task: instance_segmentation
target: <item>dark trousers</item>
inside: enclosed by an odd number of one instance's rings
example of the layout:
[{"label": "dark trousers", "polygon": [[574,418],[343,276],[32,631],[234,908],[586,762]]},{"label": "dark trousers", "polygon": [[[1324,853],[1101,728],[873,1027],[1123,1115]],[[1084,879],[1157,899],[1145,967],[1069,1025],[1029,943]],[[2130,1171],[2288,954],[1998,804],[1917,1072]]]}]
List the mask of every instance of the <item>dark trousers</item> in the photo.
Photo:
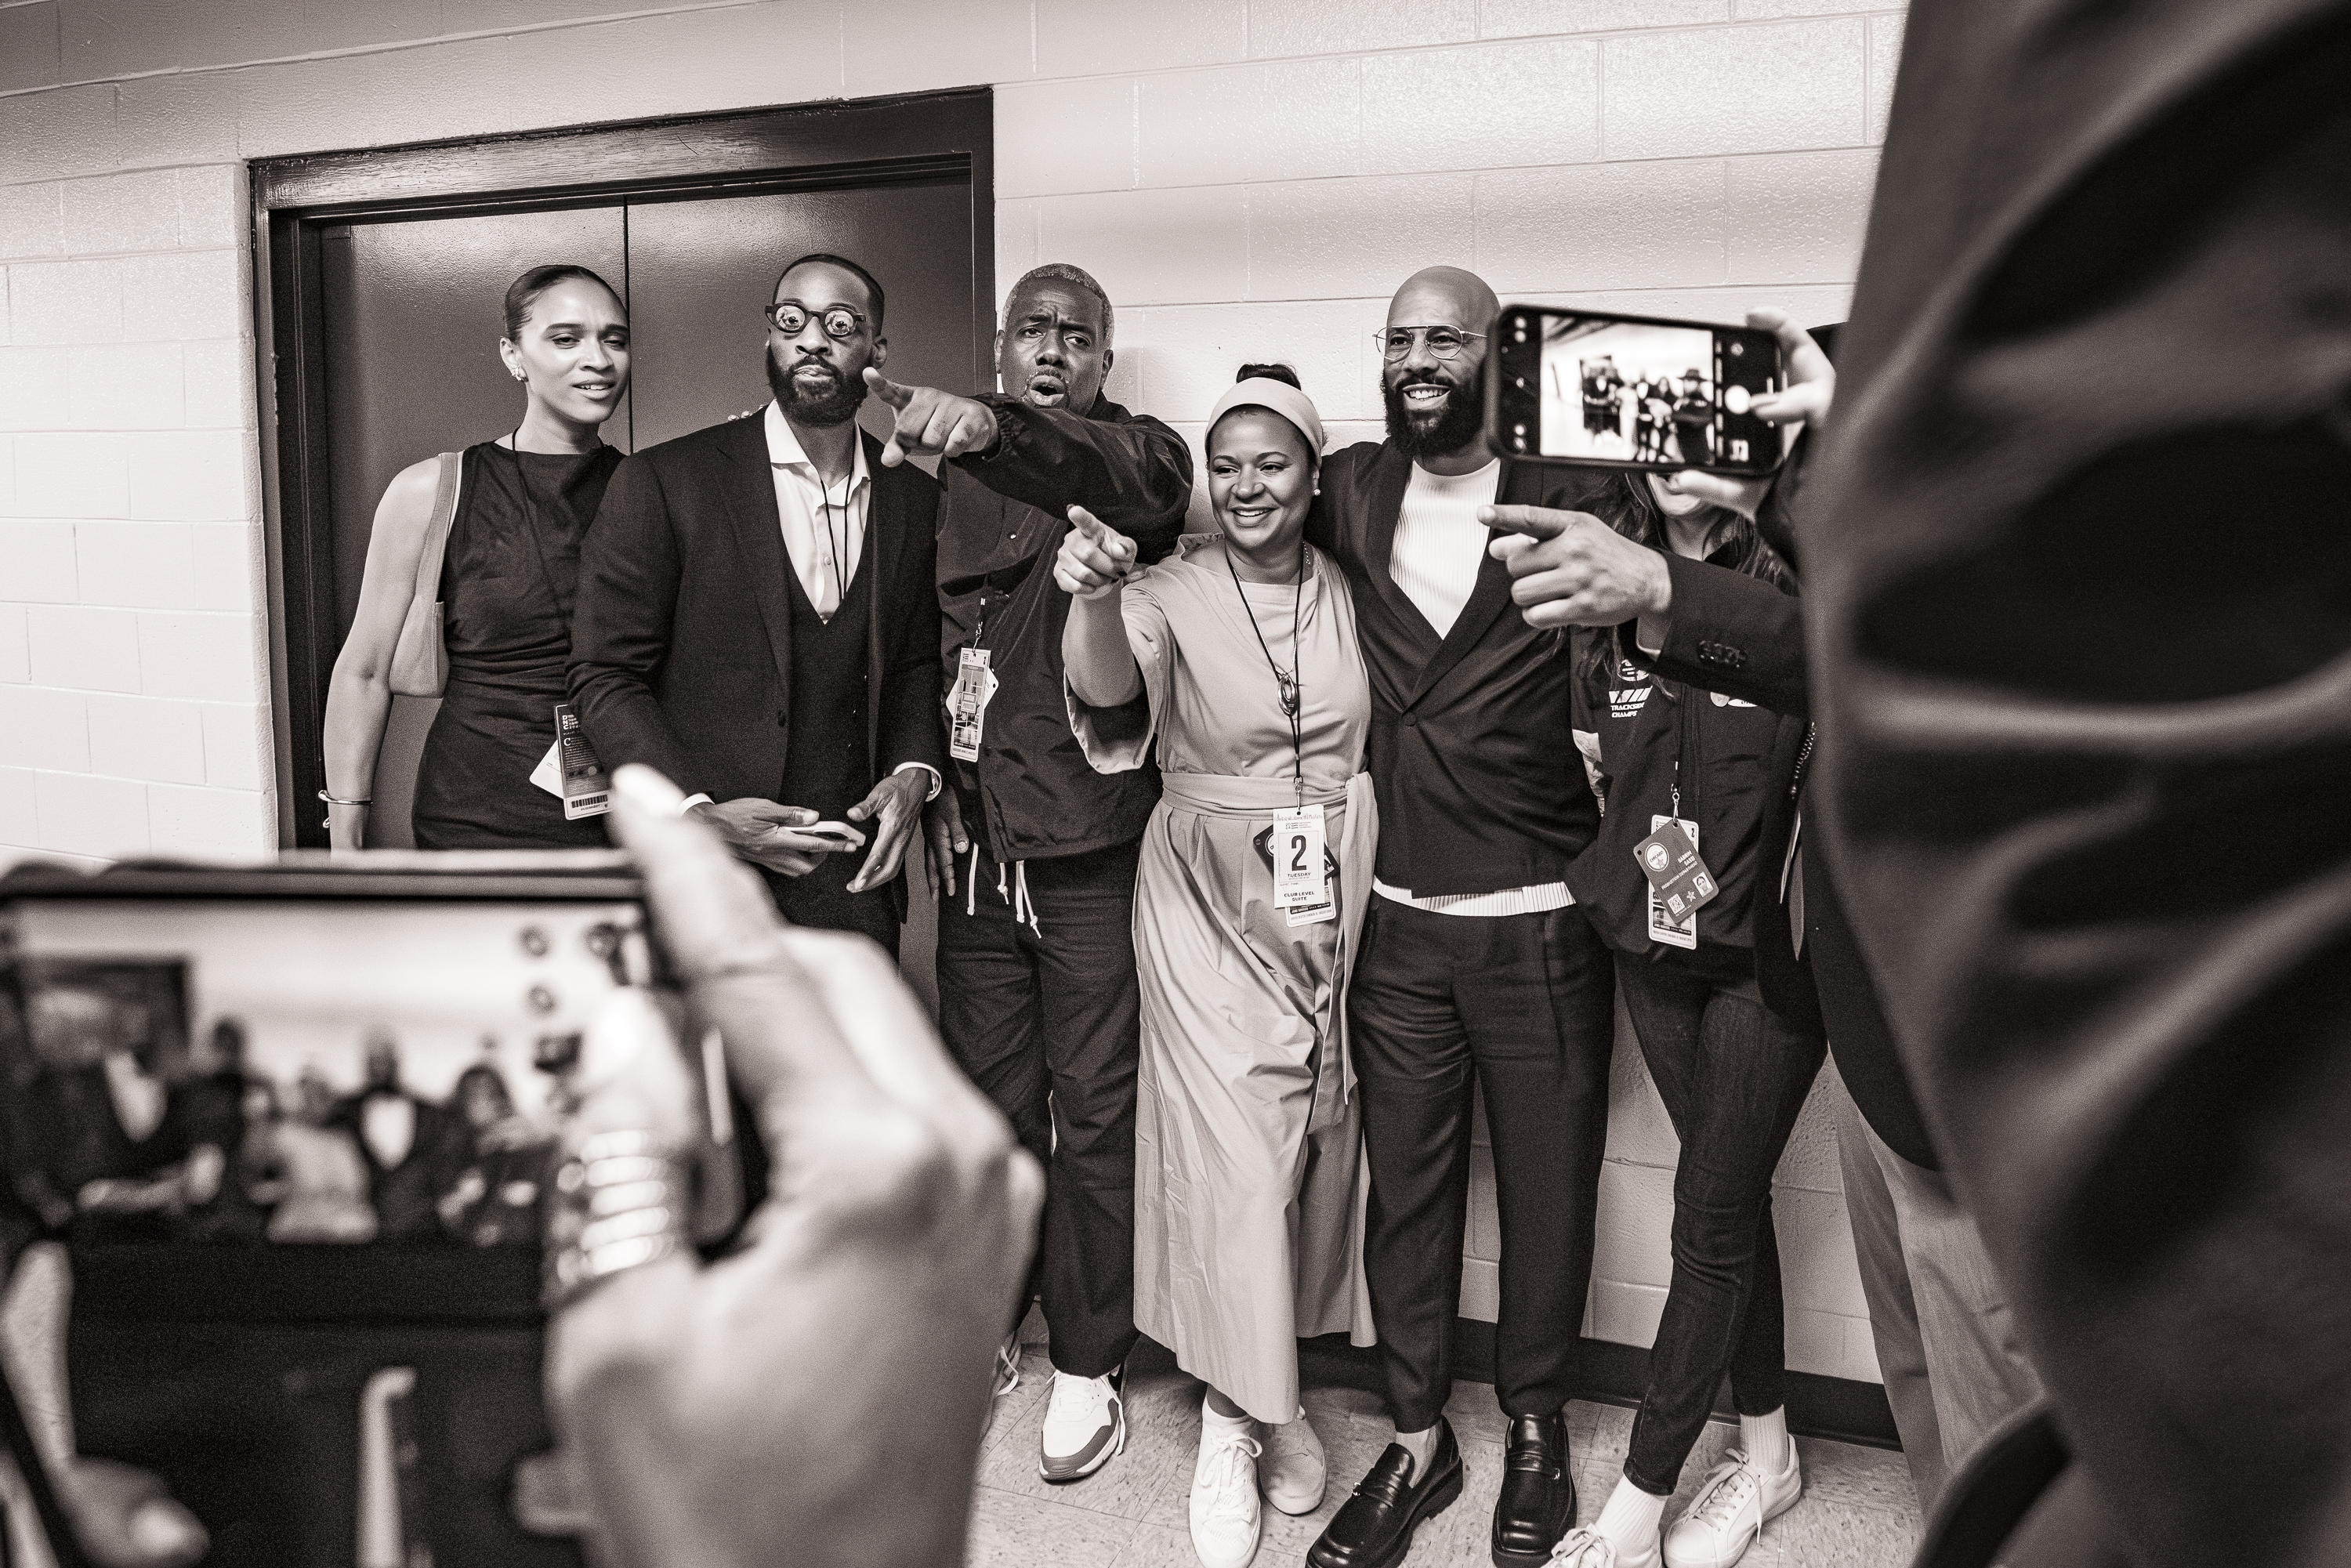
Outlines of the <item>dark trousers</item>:
[{"label": "dark trousers", "polygon": [[1718,980],[1680,964],[1619,956],[1616,975],[1641,1050],[1681,1145],[1674,1187],[1670,1288],[1651,1354],[1649,1384],[1629,1440],[1625,1473],[1637,1487],[1655,1495],[1670,1495],[1728,1369],[1735,1407],[1743,1416],[1765,1415],[1785,1403],[1784,1313],[1770,1194],[1773,1173],[1826,1051],[1820,1034],[1792,1032],[1754,998],[1752,981]]},{"label": "dark trousers", "polygon": [[1131,926],[1140,840],[1086,853],[1026,862],[1026,882],[1037,925],[1024,924],[997,887],[1000,870],[1008,896],[1015,871],[981,856],[958,867],[977,886],[940,904],[936,967],[942,1033],[950,1051],[1047,1170],[1047,1196],[1040,1248],[1022,1301],[1041,1296],[1054,1367],[1076,1376],[1101,1376],[1121,1365],[1137,1338],[1133,1304],[1134,1122],[1139,1042],[1139,996]]},{"label": "dark trousers", "polygon": [[1349,1019],[1370,1172],[1365,1268],[1393,1417],[1399,1431],[1421,1431],[1436,1422],[1450,1392],[1471,1151],[1473,1085],[1481,1090],[1496,1171],[1501,1241],[1495,1391],[1506,1414],[1548,1416],[1566,1403],[1590,1278],[1614,1028],[1613,970],[1607,952],[1577,908],[1501,917],[1432,914],[1374,894],[1349,997]]},{"label": "dark trousers", "polygon": [[[755,865],[784,916],[794,925],[812,928],[852,932],[872,937],[895,962],[899,951],[901,924],[892,889],[886,886],[860,894],[847,893],[845,884],[862,864],[866,851],[827,854],[809,874],[795,879]],[[920,862],[921,845],[910,842],[907,852]]]}]

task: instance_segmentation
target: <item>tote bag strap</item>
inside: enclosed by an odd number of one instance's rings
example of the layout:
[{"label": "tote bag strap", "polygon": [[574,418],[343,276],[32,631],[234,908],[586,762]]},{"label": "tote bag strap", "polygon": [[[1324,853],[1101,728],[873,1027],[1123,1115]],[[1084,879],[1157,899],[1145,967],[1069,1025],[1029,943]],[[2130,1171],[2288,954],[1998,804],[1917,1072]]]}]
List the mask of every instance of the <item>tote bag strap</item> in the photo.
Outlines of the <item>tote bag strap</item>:
[{"label": "tote bag strap", "polygon": [[439,586],[447,546],[458,504],[462,472],[463,453],[442,453],[437,459],[439,466],[434,507],[429,518],[423,550],[419,559],[413,598],[425,603],[438,603],[440,597]]}]

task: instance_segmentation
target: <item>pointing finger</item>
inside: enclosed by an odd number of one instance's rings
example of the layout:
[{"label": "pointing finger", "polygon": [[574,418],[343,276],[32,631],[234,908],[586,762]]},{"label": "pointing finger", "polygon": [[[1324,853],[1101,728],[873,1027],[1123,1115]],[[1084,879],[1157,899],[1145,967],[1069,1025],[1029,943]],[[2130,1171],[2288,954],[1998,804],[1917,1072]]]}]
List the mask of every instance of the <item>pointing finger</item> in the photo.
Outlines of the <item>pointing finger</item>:
[{"label": "pointing finger", "polygon": [[868,387],[876,397],[893,409],[904,409],[913,399],[913,391],[888,379],[878,371],[869,366],[863,371],[863,377]]},{"label": "pointing finger", "polygon": [[1580,514],[1520,505],[1481,507],[1479,510],[1479,520],[1491,528],[1528,536],[1539,539],[1553,538],[1566,531]]}]

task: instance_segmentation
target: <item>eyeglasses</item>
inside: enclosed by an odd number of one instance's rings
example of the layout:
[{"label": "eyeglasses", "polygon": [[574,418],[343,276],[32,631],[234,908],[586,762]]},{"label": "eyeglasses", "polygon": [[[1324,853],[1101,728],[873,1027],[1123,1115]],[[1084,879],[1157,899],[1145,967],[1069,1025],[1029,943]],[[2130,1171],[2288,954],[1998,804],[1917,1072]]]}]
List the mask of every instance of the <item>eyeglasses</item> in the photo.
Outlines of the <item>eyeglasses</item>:
[{"label": "eyeglasses", "polygon": [[1405,359],[1414,350],[1416,339],[1423,340],[1431,356],[1440,361],[1450,360],[1459,353],[1468,339],[1485,340],[1486,334],[1464,331],[1447,326],[1386,328],[1374,332],[1374,339],[1385,361],[1393,362]]},{"label": "eyeglasses", "polygon": [[[857,335],[862,329],[866,319],[862,314],[849,307],[837,305],[827,308],[816,317],[827,336],[837,340],[845,340]],[[811,319],[811,313],[798,301],[779,301],[762,310],[763,318],[777,330],[789,337],[798,337]]]}]

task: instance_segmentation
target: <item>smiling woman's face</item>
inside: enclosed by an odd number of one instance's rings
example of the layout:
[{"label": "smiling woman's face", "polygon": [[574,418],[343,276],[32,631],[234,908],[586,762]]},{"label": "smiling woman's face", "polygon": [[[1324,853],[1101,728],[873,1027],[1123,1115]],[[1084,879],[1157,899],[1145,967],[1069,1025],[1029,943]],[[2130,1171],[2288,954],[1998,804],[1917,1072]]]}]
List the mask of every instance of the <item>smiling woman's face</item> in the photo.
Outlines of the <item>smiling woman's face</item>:
[{"label": "smiling woman's face", "polygon": [[1211,431],[1207,445],[1209,491],[1215,515],[1228,541],[1243,554],[1269,564],[1294,548],[1312,503],[1314,471],[1303,435],[1286,419],[1265,409],[1244,406],[1226,415]]}]

